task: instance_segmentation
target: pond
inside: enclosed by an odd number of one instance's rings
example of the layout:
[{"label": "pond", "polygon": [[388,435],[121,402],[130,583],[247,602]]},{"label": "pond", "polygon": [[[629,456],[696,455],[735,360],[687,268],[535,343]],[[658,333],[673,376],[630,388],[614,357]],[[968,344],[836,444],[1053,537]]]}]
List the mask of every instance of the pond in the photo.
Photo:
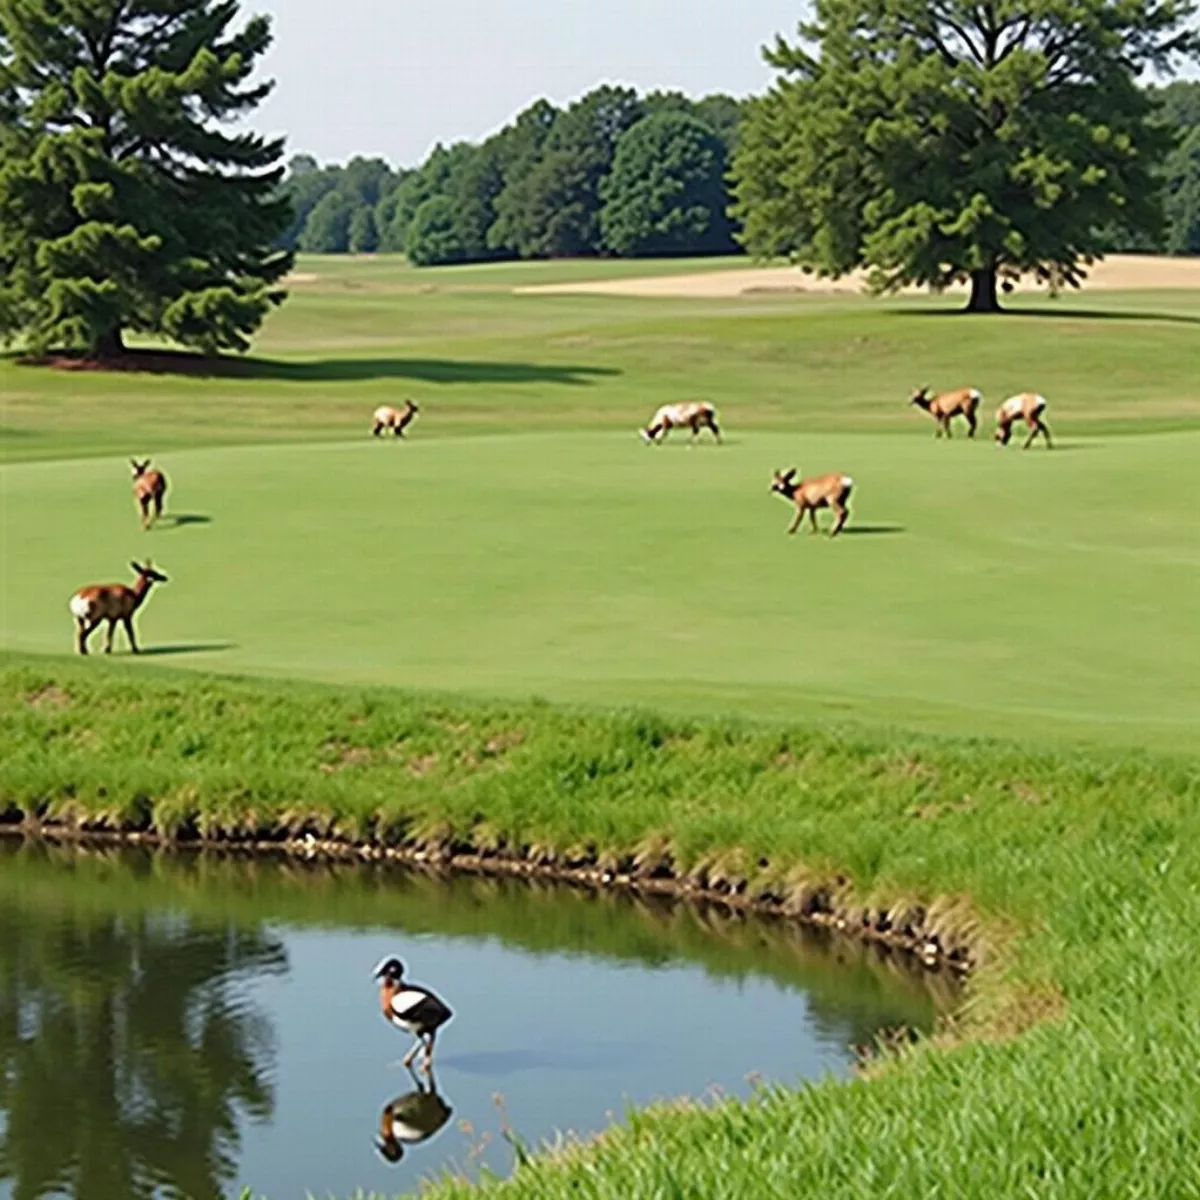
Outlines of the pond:
[{"label": "pond", "polygon": [[[349,1198],[359,1189],[395,1196],[446,1170],[469,1174],[512,1169],[512,1136],[534,1146],[569,1131],[585,1137],[653,1099],[745,1094],[760,1080],[791,1083],[850,1072],[853,1051],[887,1026],[931,1027],[946,986],[877,951],[777,922],[744,919],[721,909],[517,881],[374,867],[6,842],[0,845],[0,1198],[16,1200],[62,1195],[84,1200],[169,1196],[200,1200],[236,1194],[243,1185],[272,1200],[305,1196]],[[412,979],[437,991],[455,1011],[437,1042],[433,1089],[399,1065],[411,1040],[383,1021],[371,970],[390,953],[403,958]],[[412,1142],[379,1139],[385,1112],[407,1126]]]}]

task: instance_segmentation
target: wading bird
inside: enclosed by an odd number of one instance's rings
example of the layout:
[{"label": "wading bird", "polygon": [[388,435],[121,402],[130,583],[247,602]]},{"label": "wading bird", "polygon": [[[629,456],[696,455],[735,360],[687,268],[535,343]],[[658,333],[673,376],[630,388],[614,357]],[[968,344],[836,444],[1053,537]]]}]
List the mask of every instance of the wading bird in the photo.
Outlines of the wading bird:
[{"label": "wading bird", "polygon": [[391,957],[379,962],[373,977],[380,979],[380,998],[383,1015],[395,1027],[410,1033],[417,1039],[403,1060],[403,1065],[409,1068],[419,1049],[424,1049],[423,1069],[427,1075],[431,1074],[434,1043],[438,1029],[452,1017],[452,1010],[428,989],[403,982],[404,966],[398,958]]}]

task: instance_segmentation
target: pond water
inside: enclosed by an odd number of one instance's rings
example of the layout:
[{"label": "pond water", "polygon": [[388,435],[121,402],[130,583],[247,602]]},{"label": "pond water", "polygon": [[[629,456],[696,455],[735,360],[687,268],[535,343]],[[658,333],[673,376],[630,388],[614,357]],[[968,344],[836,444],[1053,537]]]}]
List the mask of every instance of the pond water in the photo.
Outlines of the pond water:
[{"label": "pond water", "polygon": [[[788,1084],[849,1072],[853,1050],[889,1026],[931,1027],[938,983],[871,949],[714,909],[525,883],[381,868],[0,843],[0,1198],[59,1196],[88,1200],[167,1196],[206,1200],[249,1188],[270,1200],[353,1195],[357,1189],[395,1196],[442,1172],[508,1171],[513,1161],[506,1129],[533,1146],[569,1130],[584,1136],[622,1118],[626,1107],[663,1099],[748,1093],[759,1078]],[[423,1090],[399,1062],[411,1041],[382,1020],[371,970],[388,953],[402,957],[412,979],[436,990],[455,1010],[437,1043],[434,1090]],[[421,1142],[378,1145],[381,1120],[388,1104]]]}]

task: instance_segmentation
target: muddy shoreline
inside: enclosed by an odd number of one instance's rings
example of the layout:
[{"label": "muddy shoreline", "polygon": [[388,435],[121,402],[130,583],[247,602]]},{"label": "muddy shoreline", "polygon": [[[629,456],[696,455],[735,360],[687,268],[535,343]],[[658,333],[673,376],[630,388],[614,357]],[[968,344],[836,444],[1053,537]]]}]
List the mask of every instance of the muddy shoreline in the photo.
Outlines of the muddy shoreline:
[{"label": "muddy shoreline", "polygon": [[714,905],[740,914],[778,918],[828,930],[903,954],[925,970],[966,980],[978,967],[984,949],[971,920],[964,921],[961,906],[899,902],[889,906],[864,904],[855,899],[851,882],[843,875],[778,887],[756,887],[741,879],[710,880],[678,875],[665,860],[650,866],[627,862],[602,864],[597,854],[575,859],[535,850],[489,850],[454,842],[391,845],[281,832],[278,837],[187,834],[171,837],[148,829],[115,829],[82,821],[47,821],[11,812],[0,817],[0,836],[44,841],[57,844],[89,844],[284,856],[302,860],[395,864],[474,874],[545,880],[593,890],[619,890]]}]

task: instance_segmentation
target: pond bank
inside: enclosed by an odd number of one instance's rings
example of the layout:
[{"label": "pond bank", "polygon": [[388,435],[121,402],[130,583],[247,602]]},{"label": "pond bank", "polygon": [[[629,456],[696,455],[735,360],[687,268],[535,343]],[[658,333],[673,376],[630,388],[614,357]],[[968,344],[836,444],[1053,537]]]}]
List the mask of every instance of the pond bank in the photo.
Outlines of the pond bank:
[{"label": "pond bank", "polygon": [[[918,911],[948,949],[965,947],[970,997],[949,1036],[928,1039],[879,1064],[867,1081],[774,1092],[712,1108],[677,1106],[637,1114],[593,1143],[538,1158],[494,1191],[505,1197],[679,1195],[953,1195],[1160,1196],[1194,1194],[1193,1148],[1200,1148],[1193,1080],[1200,1030],[1184,1019],[1200,986],[1192,934],[1200,919],[1200,764],[1190,758],[987,740],[916,737],[897,731],[669,719],[646,713],[592,713],[548,706],[178,675],[116,663],[11,659],[0,676],[1,804],[10,823],[126,832],[141,837],[270,845],[315,854],[322,845],[475,863],[479,870],[549,868],[590,882],[691,887],[732,906],[765,900],[804,911],[804,897],[833,896],[847,922]],[[450,1181],[436,1195],[469,1195]]]}]

